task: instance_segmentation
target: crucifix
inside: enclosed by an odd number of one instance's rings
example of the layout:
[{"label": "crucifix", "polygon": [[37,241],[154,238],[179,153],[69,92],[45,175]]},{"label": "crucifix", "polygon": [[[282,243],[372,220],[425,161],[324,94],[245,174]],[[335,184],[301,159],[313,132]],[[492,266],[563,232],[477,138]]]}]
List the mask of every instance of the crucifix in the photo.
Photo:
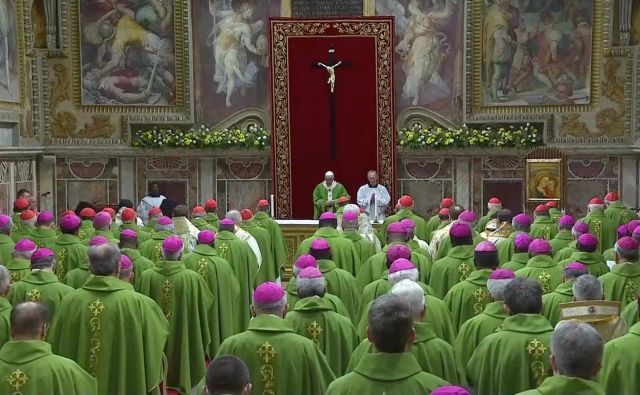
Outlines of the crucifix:
[{"label": "crucifix", "polygon": [[349,67],[351,64],[347,61],[337,61],[335,55],[335,49],[332,45],[328,51],[328,56],[326,62],[318,62],[314,64],[315,67],[324,68],[327,72],[328,77],[327,79],[327,83],[329,90],[330,127],[330,136],[331,156],[332,160],[336,160],[336,138],[335,134],[336,124],[335,97],[336,81],[337,83],[336,74],[336,68],[340,66],[343,67]]}]

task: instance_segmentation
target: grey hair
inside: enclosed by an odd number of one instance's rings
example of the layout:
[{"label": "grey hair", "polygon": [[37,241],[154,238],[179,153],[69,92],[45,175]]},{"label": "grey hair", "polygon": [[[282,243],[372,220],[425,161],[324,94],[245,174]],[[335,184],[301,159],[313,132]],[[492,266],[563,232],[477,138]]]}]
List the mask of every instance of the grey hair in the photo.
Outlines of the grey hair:
[{"label": "grey hair", "polygon": [[417,268],[412,269],[402,270],[397,272],[389,274],[389,281],[392,287],[402,281],[406,280],[410,280],[417,283],[419,276],[419,272]]},{"label": "grey hair", "polygon": [[0,265],[0,292],[2,292],[6,291],[10,284],[10,275],[9,271],[4,265]]},{"label": "grey hair", "polygon": [[50,257],[41,258],[34,262],[32,260],[30,267],[31,270],[40,270],[47,269],[52,267],[55,261],[55,257],[54,256],[50,256]]},{"label": "grey hair", "polygon": [[181,255],[183,251],[182,250],[176,251],[166,251],[163,249],[161,249],[161,253],[164,260],[171,261],[176,261],[180,260]]},{"label": "grey hair", "polygon": [[354,204],[346,204],[343,209],[343,213],[350,212],[352,212],[358,215],[360,214],[360,210],[358,205]]},{"label": "grey hair", "polygon": [[95,230],[102,231],[106,231],[110,230],[111,226],[111,223],[107,223],[109,224],[99,226],[94,223],[93,226]]},{"label": "grey hair", "polygon": [[12,256],[16,258],[20,258],[29,260],[34,252],[37,250],[37,245],[33,250],[27,251],[19,251],[15,250],[13,251]]},{"label": "grey hair", "polygon": [[506,288],[513,280],[513,278],[509,279],[488,279],[487,284],[487,288],[492,298],[496,301],[500,301],[504,299],[504,292]]},{"label": "grey hair", "polygon": [[351,221],[345,221],[344,218],[341,224],[343,229],[346,230],[357,230],[359,227],[359,220]]},{"label": "grey hair", "polygon": [[104,276],[110,276],[114,274],[118,271],[120,263],[121,253],[116,245],[109,243],[100,245],[89,247],[88,252],[90,272],[95,275]]},{"label": "grey hair", "polygon": [[9,217],[9,219],[6,225],[2,226],[0,226],[0,233],[6,234],[8,235],[12,231],[13,225],[13,221],[11,217]]},{"label": "grey hair", "polygon": [[603,288],[601,283],[595,276],[588,274],[584,274],[576,279],[573,285],[573,294],[576,300],[580,301],[589,300],[603,300]]},{"label": "grey hair", "polygon": [[503,295],[505,304],[509,309],[511,315],[522,313],[529,314],[539,314],[542,310],[543,306],[542,301],[542,289],[540,285],[537,281],[530,279],[517,277],[510,282],[505,288]]},{"label": "grey hair", "polygon": [[226,213],[225,217],[226,219],[230,219],[235,223],[233,224],[238,225],[242,223],[242,218],[241,213],[237,210],[231,210]]},{"label": "grey hair", "polygon": [[578,278],[583,275],[588,273],[587,271],[580,269],[569,269],[565,268],[563,271],[563,278],[566,280],[574,280]]},{"label": "grey hair", "polygon": [[512,220],[512,226],[515,232],[516,231],[517,231],[529,233],[530,231],[530,225],[523,225],[518,223],[514,220]]},{"label": "grey hair", "polygon": [[173,232],[174,230],[174,226],[173,222],[170,224],[166,225],[162,225],[158,223],[156,223],[155,228],[156,231],[166,231]]},{"label": "grey hair", "polygon": [[33,218],[25,220],[21,219],[20,220],[21,225],[26,227],[29,228],[34,228],[37,220],[37,217],[33,217]]},{"label": "grey hair", "polygon": [[636,262],[638,261],[639,253],[638,249],[634,249],[630,250],[621,248],[618,244],[617,241],[615,245],[615,250],[619,257],[629,262]]},{"label": "grey hair", "polygon": [[297,294],[301,299],[306,297],[315,296],[324,296],[326,289],[326,279],[323,277],[319,277],[317,278],[297,278],[296,281]]},{"label": "grey hair", "polygon": [[418,283],[408,279],[405,279],[392,286],[391,293],[397,295],[407,302],[411,310],[414,319],[418,320],[425,307],[425,300],[424,291]]},{"label": "grey hair", "polygon": [[283,310],[287,301],[286,292],[282,299],[276,302],[264,304],[256,303],[254,300],[253,307],[256,314],[272,314],[279,315]]},{"label": "grey hair", "polygon": [[586,380],[590,380],[596,375],[603,356],[603,341],[597,330],[587,323],[575,320],[566,320],[559,322],[556,326],[552,335],[551,352],[555,358],[556,368],[559,374],[571,377],[578,377]]}]

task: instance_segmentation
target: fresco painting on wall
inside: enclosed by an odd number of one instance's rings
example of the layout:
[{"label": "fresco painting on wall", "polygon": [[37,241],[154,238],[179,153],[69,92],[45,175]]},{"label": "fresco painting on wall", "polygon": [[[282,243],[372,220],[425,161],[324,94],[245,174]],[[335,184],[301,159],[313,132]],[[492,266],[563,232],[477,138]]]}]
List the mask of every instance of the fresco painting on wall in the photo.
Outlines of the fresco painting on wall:
[{"label": "fresco painting on wall", "polygon": [[87,105],[114,105],[172,106],[176,103],[176,92],[174,30],[174,1],[150,0],[145,2],[137,1],[108,1],[80,0],[79,8],[82,74],[82,104]]},{"label": "fresco painting on wall", "polygon": [[593,0],[484,0],[482,16],[482,70],[483,104],[489,106],[570,105],[591,103],[591,81]]},{"label": "fresco painting on wall", "polygon": [[0,0],[0,101],[16,103],[20,101],[19,72],[19,53],[17,37],[17,29],[16,0]]},{"label": "fresco painting on wall", "polygon": [[249,108],[258,108],[266,110],[268,90],[268,38],[267,23],[269,16],[280,16],[280,1],[258,0],[251,1],[217,0],[192,1],[194,24],[194,55],[196,114],[198,121],[213,126],[241,110]]},{"label": "fresco painting on wall", "polygon": [[376,15],[391,15],[396,17],[396,76],[398,113],[409,107],[419,106],[427,108],[455,123],[461,121],[463,16],[462,1],[456,0],[376,0]]},{"label": "fresco painting on wall", "polygon": [[563,192],[563,185],[564,181],[562,165],[562,159],[527,159],[526,168],[527,201],[539,201],[560,200]]}]

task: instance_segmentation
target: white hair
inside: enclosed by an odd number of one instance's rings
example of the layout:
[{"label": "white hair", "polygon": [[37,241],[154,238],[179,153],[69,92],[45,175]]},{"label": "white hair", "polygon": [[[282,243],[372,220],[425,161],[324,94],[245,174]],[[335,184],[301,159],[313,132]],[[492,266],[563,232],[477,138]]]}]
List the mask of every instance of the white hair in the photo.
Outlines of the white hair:
[{"label": "white hair", "polygon": [[33,250],[25,251],[20,251],[14,250],[12,255],[16,258],[20,258],[29,260],[34,252],[37,250],[37,245]]},{"label": "white hair", "polygon": [[324,277],[320,277],[316,278],[296,278],[296,285],[297,293],[301,299],[303,298],[316,295],[321,297],[326,291],[326,281]]},{"label": "white hair", "polygon": [[20,219],[21,226],[22,225],[28,228],[32,228],[35,227],[35,226],[37,219],[38,218],[34,217],[26,220]]},{"label": "white hair", "polygon": [[594,300],[603,300],[603,290],[602,283],[595,276],[588,274],[584,274],[576,279],[573,285],[573,295],[577,301]]},{"label": "white hair", "polygon": [[0,292],[5,292],[10,285],[10,274],[8,270],[4,265],[0,265]]},{"label": "white hair", "polygon": [[230,219],[235,223],[233,224],[238,225],[242,223],[242,218],[241,213],[237,210],[231,210],[226,213],[225,217],[226,219]]},{"label": "white hair", "polygon": [[6,225],[2,226],[0,226],[0,233],[9,234],[11,231],[13,227],[13,221],[11,217],[9,217],[9,218]]},{"label": "white hair", "polygon": [[162,225],[158,223],[156,223],[155,228],[156,231],[166,231],[173,232],[174,230],[174,225],[173,223],[165,225]]},{"label": "white hair", "polygon": [[346,204],[343,209],[343,213],[350,212],[352,212],[358,215],[360,214],[360,209],[358,205],[354,204]]},{"label": "white hair", "polygon": [[261,304],[254,301],[253,305],[254,311],[258,314],[280,314],[283,310],[287,302],[286,292],[282,299],[278,301],[271,303]]},{"label": "white hair", "polygon": [[556,326],[552,335],[551,352],[555,358],[556,368],[559,374],[571,377],[575,377],[590,380],[594,377],[602,360],[603,350],[603,341],[597,330],[587,323],[575,320],[565,320],[559,322]]},{"label": "white hair", "polygon": [[325,173],[325,177],[335,177],[334,173],[332,171],[328,171]]},{"label": "white hair", "polygon": [[183,251],[182,250],[176,251],[166,251],[163,249],[161,249],[161,253],[164,260],[172,261],[176,261],[180,260],[180,257]]},{"label": "white hair", "polygon": [[512,279],[488,279],[487,284],[487,288],[492,298],[496,301],[500,301],[504,299],[504,291],[508,284],[514,280]]},{"label": "white hair", "polygon": [[404,280],[410,280],[414,282],[417,282],[419,278],[419,272],[417,268],[402,270],[394,273],[390,273],[388,277],[389,277],[389,283],[393,286],[400,282]]},{"label": "white hair", "polygon": [[390,293],[397,295],[409,304],[414,319],[418,319],[425,308],[425,300],[424,291],[420,285],[414,281],[408,279],[404,279],[393,286]]}]

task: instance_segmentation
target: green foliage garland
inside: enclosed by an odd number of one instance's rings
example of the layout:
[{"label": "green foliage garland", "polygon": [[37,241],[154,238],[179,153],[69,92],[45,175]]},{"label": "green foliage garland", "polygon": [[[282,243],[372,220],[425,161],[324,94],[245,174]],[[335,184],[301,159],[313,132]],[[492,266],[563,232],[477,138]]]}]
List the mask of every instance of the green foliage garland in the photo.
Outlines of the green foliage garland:
[{"label": "green foliage garland", "polygon": [[470,127],[465,124],[461,129],[451,129],[439,127],[431,128],[424,128],[417,123],[411,127],[400,130],[398,134],[398,145],[411,149],[465,147],[481,147],[500,148],[504,147],[523,148],[543,145],[543,138],[538,129],[529,123],[523,126],[512,126],[495,128],[487,127],[481,129]]},{"label": "green foliage garland", "polygon": [[220,148],[224,149],[237,148],[247,148],[264,149],[270,146],[270,133],[265,129],[256,125],[250,125],[245,131],[238,128],[224,129],[219,131],[215,131],[203,125],[196,129],[192,128],[186,131],[167,129],[154,129],[138,132],[132,142],[132,147],[147,148]]}]

